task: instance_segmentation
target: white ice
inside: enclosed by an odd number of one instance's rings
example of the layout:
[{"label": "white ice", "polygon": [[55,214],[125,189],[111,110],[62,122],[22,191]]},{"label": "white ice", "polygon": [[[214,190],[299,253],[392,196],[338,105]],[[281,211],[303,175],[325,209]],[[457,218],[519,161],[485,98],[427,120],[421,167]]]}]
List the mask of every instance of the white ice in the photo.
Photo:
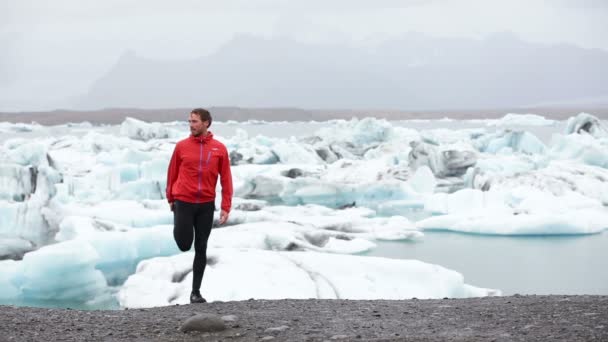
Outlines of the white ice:
[{"label": "white ice", "polygon": [[[372,119],[334,120],[321,123],[301,123],[298,132],[267,135],[248,133],[267,124],[266,133],[283,129],[289,125],[251,121],[243,124],[217,122],[215,135],[230,149],[235,191],[234,205],[228,225],[214,230],[209,243],[213,251],[234,250],[226,255],[226,270],[233,270],[242,249],[272,265],[292,255],[312,256],[297,260],[328,277],[336,271],[317,266],[326,258],[329,269],[334,261],[369,260],[351,255],[375,249],[379,240],[410,240],[424,244],[423,231],[429,229],[500,235],[593,234],[608,227],[608,138],[604,122],[584,112],[563,123],[532,115],[507,115],[499,120],[469,121],[461,131],[447,128],[412,129],[409,123]],[[119,126],[96,126],[85,123],[52,126],[0,123],[0,258],[15,259],[0,261],[0,303],[33,303],[56,299],[88,303],[107,297],[114,285],[119,287],[135,270],[138,262],[153,270],[169,259],[147,259],[179,253],[172,238],[172,216],[165,199],[166,168],[176,142],[187,135],[187,126],[182,123],[150,123],[128,118]],[[417,290],[388,289],[377,283],[363,292],[351,293],[339,286],[345,278],[330,280],[349,299],[364,294],[369,298],[426,296]],[[445,288],[425,294],[468,292],[466,285],[454,285],[453,276],[441,276],[432,286]],[[349,269],[354,279],[389,279],[387,275]],[[163,281],[142,292],[151,295],[160,288],[186,287],[188,281],[173,283]],[[309,281],[309,287],[331,295],[329,280]],[[384,263],[409,275],[410,267],[379,258],[378,269]],[[190,259],[176,267],[187,273],[191,258],[190,254],[180,254],[175,260]],[[185,300],[185,290],[179,288],[170,301]],[[539,126],[553,134],[551,140],[536,134]],[[51,276],[49,269],[64,275],[64,283]],[[45,276],[52,278],[43,287],[33,286]],[[303,272],[295,267],[280,269],[286,272]],[[292,294],[289,289],[276,289],[275,293]],[[248,296],[245,291],[236,289],[237,295]],[[442,126],[458,123],[442,120]],[[276,284],[286,284],[287,279],[278,279]],[[223,136],[223,128],[234,134]],[[130,296],[134,303],[143,300]],[[315,131],[304,127],[322,127]],[[75,279],[80,272],[85,278]]]},{"label": "white ice", "polygon": [[[221,301],[255,299],[313,298],[328,299],[390,299],[429,298],[456,298],[500,295],[500,291],[475,287],[465,283],[462,275],[457,272],[415,260],[403,260],[311,252],[273,252],[240,248],[213,248],[208,251],[209,262],[205,274],[205,282],[202,293],[208,301]],[[138,265],[137,272],[128,279],[118,294],[121,307],[138,308],[188,303],[191,286],[191,270],[192,254],[186,253],[172,257],[147,260]]]}]

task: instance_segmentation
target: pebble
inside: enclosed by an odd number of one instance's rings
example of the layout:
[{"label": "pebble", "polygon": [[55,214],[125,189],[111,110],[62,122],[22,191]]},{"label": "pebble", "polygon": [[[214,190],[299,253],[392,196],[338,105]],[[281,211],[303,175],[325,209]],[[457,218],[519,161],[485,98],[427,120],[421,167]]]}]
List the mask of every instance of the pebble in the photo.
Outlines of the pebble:
[{"label": "pebble", "polygon": [[265,333],[280,332],[284,331],[288,329],[289,329],[289,327],[284,325],[283,326],[277,327],[268,328],[264,331]]},{"label": "pebble", "polygon": [[338,340],[343,339],[347,339],[350,337],[347,335],[335,335],[331,337],[330,336],[330,340]]}]

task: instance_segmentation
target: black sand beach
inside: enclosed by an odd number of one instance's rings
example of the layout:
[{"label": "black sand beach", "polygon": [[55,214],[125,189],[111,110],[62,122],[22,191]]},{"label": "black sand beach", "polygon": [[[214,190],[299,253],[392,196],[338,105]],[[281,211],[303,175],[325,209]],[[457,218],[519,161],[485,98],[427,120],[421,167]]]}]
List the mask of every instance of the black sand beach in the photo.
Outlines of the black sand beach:
[{"label": "black sand beach", "polygon": [[[5,341],[254,341],[264,340],[285,341],[323,341],[327,340],[366,341],[608,341],[608,296],[516,296],[463,299],[413,300],[254,300],[113,311],[87,311],[0,306],[0,340]],[[199,313],[221,316],[234,315],[233,321],[226,321],[226,329],[218,332],[181,332],[179,328],[185,320]]]}]

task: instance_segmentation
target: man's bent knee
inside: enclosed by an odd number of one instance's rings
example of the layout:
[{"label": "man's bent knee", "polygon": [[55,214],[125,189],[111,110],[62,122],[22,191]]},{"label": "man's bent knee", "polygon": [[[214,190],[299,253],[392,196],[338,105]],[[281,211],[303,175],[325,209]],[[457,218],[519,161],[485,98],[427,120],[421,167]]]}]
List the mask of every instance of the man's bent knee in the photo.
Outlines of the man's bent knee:
[{"label": "man's bent knee", "polygon": [[177,243],[178,248],[183,252],[189,251],[191,247],[191,242],[190,244],[182,243],[178,242],[180,241],[176,241]]}]

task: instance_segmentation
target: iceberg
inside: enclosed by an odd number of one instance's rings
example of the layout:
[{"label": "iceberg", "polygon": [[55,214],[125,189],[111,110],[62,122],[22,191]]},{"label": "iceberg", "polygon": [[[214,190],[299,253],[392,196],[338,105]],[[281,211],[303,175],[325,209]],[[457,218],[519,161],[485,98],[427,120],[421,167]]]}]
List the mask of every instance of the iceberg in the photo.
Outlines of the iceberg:
[{"label": "iceberg", "polygon": [[52,169],[48,167],[40,166],[36,174],[35,181],[35,189],[33,193],[28,195],[19,202],[13,202],[13,198],[8,201],[0,199],[0,236],[22,239],[29,241],[36,246],[40,246],[50,242],[54,233],[57,229],[57,204],[53,199],[56,192],[55,184],[60,182],[60,175]]},{"label": "iceberg", "polygon": [[[208,301],[223,301],[257,299],[311,298],[326,299],[392,299],[425,298],[458,298],[500,295],[500,291],[476,287],[466,284],[461,274],[443,267],[414,260],[403,260],[311,252],[273,252],[254,249],[214,248],[208,250],[209,260],[202,292]],[[119,305],[128,308],[138,308],[188,303],[191,283],[191,252],[171,257],[146,260],[139,263],[136,273],[128,278],[118,294]],[[358,265],[354,269],[344,265]]]},{"label": "iceberg", "polygon": [[98,260],[99,256],[94,248],[87,244],[83,244],[76,241],[67,241],[60,243],[46,246],[25,255],[22,261],[9,260],[0,262],[0,271],[1,276],[0,284],[4,283],[0,297],[6,303],[25,305],[40,305],[50,302],[74,302],[85,303],[108,295],[109,291],[106,281],[101,271],[95,269],[95,264]]},{"label": "iceberg", "polygon": [[485,192],[478,190],[466,189],[450,194],[436,194],[428,198],[425,209],[437,215],[416,222],[416,228],[424,230],[447,230],[468,233],[496,235],[562,235],[593,234],[601,232],[608,228],[608,212],[600,202],[574,192],[566,192],[558,196],[548,192],[529,187],[520,186],[513,188],[506,188],[496,187],[489,191]]}]

